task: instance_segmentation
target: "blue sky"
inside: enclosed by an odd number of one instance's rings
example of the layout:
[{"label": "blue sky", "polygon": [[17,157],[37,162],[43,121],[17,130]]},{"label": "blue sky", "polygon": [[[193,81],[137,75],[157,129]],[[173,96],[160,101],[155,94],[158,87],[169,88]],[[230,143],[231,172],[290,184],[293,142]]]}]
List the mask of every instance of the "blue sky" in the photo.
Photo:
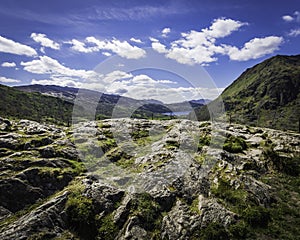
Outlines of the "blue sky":
[{"label": "blue sky", "polygon": [[169,102],[202,98],[215,98],[222,90],[233,82],[244,70],[276,54],[290,55],[299,54],[300,26],[300,4],[298,0],[273,1],[259,0],[235,0],[223,1],[219,0],[205,1],[200,0],[146,1],[60,0],[45,1],[29,0],[1,0],[0,8],[0,83],[8,85],[43,84],[83,87],[136,98],[151,98]]}]

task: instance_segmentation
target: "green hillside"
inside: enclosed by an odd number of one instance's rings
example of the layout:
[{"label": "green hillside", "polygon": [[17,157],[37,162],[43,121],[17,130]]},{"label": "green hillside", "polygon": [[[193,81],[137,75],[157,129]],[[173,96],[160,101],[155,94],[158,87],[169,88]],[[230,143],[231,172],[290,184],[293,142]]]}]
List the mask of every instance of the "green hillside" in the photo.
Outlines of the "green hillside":
[{"label": "green hillside", "polygon": [[[25,119],[34,120],[40,122],[49,122],[66,125],[71,122],[74,103],[78,89],[72,88],[67,88],[55,86],[44,86],[38,85],[26,86],[26,89],[20,87],[16,88],[0,85],[0,94],[1,98],[0,107],[0,117],[8,118]],[[96,109],[96,119],[105,119],[113,117],[113,113],[117,105],[118,114],[114,117],[126,117],[130,116],[133,118],[154,118],[163,119],[167,117],[161,113],[171,111],[166,106],[141,100],[137,100],[116,95],[102,94]],[[80,93],[88,102],[92,99],[98,99],[99,92],[84,90]]]},{"label": "green hillside", "polygon": [[41,122],[42,121],[52,122],[62,124],[67,124],[71,117],[72,112],[73,108],[73,104],[62,99],[49,96],[45,96],[39,93],[30,93],[22,92],[6,86],[0,84],[0,94],[1,98],[0,107],[0,116],[4,117],[8,117],[22,119],[28,119],[37,121]]},{"label": "green hillside", "polygon": [[[219,98],[209,104],[209,108],[223,100],[228,119],[233,122],[286,130],[298,131],[299,126],[300,110],[300,55],[294,56],[275,56],[247,70],[227,88],[224,91]],[[207,110],[203,108],[197,110],[197,115],[200,120],[208,117]]]}]

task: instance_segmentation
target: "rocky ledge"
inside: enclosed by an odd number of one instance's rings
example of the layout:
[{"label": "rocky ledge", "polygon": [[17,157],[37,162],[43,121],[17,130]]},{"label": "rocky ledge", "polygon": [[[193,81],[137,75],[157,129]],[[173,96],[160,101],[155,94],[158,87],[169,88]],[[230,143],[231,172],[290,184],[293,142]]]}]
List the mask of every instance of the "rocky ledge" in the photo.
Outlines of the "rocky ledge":
[{"label": "rocky ledge", "polygon": [[296,239],[300,234],[300,201],[299,180],[300,134],[240,125],[219,125],[208,122],[194,122],[186,120],[155,121],[130,119],[119,119],[80,123],[68,128],[44,124],[26,120],[14,120],[0,119],[0,239],[172,239]]}]

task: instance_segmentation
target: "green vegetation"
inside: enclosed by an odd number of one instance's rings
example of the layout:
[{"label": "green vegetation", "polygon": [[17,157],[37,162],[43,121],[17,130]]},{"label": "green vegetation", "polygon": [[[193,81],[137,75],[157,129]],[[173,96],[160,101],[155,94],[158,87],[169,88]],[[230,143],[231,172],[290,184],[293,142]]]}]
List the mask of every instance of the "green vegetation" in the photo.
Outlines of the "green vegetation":
[{"label": "green vegetation", "polygon": [[100,239],[110,240],[114,240],[118,233],[119,228],[115,225],[112,214],[108,214],[100,220],[100,226],[98,230],[98,237],[100,237]]},{"label": "green vegetation", "polygon": [[270,212],[270,210],[264,207],[260,206],[249,206],[243,211],[242,216],[243,218],[251,227],[256,228],[264,228],[268,227],[268,225],[271,219]]},{"label": "green vegetation", "polygon": [[200,230],[199,238],[197,239],[204,240],[230,240],[229,235],[224,226],[218,223],[212,222],[205,228],[201,231]]},{"label": "green vegetation", "polygon": [[300,55],[292,56],[281,56],[279,55],[266,60],[247,70],[240,76],[228,87],[224,90],[220,97],[210,103],[206,106],[200,107],[195,110],[198,120],[209,120],[215,116],[210,116],[209,109],[218,109],[224,103],[225,109],[230,120],[227,121],[245,124],[287,130],[299,131],[300,101],[300,84],[299,80],[300,68]]},{"label": "green vegetation", "polygon": [[134,203],[132,207],[131,214],[137,216],[141,221],[145,230],[154,231],[158,226],[156,225],[160,223],[156,220],[161,217],[160,207],[153,199],[149,193],[142,193],[137,195],[137,199]]},{"label": "green vegetation", "polygon": [[62,124],[66,125],[70,122],[72,111],[73,104],[58,98],[43,95],[39,93],[32,93],[22,92],[12,88],[0,85],[0,93],[1,97],[0,110],[0,116],[22,119],[26,119],[33,120],[41,122],[51,122],[57,124]]},{"label": "green vegetation", "polygon": [[245,150],[247,149],[247,145],[244,139],[243,138],[231,135],[226,139],[224,144],[223,149],[231,153],[241,153]]},{"label": "green vegetation", "polygon": [[174,139],[167,139],[166,142],[166,148],[169,149],[174,149],[179,148],[180,144],[179,142]]},{"label": "green vegetation", "polygon": [[276,153],[272,147],[273,146],[268,146],[265,148],[263,153],[266,159],[271,162],[276,170],[283,173],[296,177],[300,175],[300,158],[299,156],[289,157],[280,156],[277,152]]},{"label": "green vegetation", "polygon": [[199,201],[198,197],[193,200],[191,206],[190,204],[190,209],[193,213],[200,214],[201,214],[201,210],[200,212],[199,208],[198,204],[199,206]]},{"label": "green vegetation", "polygon": [[84,187],[81,183],[75,183],[71,188],[70,194],[66,203],[65,208],[66,213],[68,217],[68,223],[70,228],[81,237],[87,239],[92,239],[96,236],[95,221],[95,211],[93,203],[91,199],[83,195],[83,191]]},{"label": "green vegetation", "polygon": [[204,146],[209,146],[209,145],[211,141],[211,135],[209,134],[204,134],[204,136],[201,136],[198,143],[198,151],[201,151],[202,150]]},{"label": "green vegetation", "polygon": [[247,192],[241,189],[234,189],[230,186],[229,182],[221,178],[218,182],[218,185],[211,188],[211,192],[216,196],[219,198],[223,199],[235,207],[242,208],[245,206],[245,202],[247,197]]}]

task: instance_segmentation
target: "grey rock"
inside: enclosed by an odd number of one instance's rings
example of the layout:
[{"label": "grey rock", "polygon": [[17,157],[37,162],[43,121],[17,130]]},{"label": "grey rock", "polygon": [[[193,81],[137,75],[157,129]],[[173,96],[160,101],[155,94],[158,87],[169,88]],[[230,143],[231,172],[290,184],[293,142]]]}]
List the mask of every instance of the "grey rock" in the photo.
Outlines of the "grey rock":
[{"label": "grey rock", "polygon": [[47,202],[31,212],[27,213],[16,221],[9,225],[4,228],[0,233],[0,238],[3,240],[9,240],[13,239],[18,240],[24,240],[37,233],[43,233],[47,234],[53,238],[60,235],[66,227],[64,222],[62,213],[64,209],[68,194],[69,193],[65,192]]},{"label": "grey rock", "polygon": [[205,227],[210,223],[214,222],[215,223],[219,223],[226,227],[236,220],[237,216],[236,214],[228,210],[223,206],[218,203],[217,203],[215,199],[209,199],[202,195],[199,195],[198,199],[199,203],[198,208],[201,214],[201,227]]}]

